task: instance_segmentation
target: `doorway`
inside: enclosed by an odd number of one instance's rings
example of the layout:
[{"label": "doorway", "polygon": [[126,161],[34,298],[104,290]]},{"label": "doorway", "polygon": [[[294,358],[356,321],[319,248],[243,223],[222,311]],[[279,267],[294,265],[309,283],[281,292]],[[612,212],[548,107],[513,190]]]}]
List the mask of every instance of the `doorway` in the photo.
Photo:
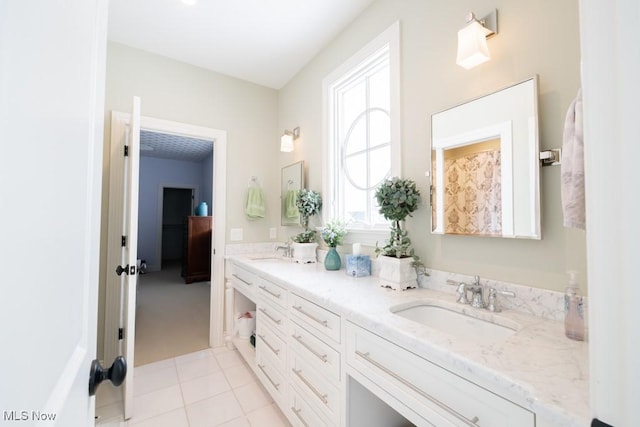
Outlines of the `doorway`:
[{"label": "doorway", "polygon": [[212,250],[210,240],[202,250],[202,261],[208,273],[197,281],[186,281],[191,263],[187,261],[187,225],[189,217],[194,214],[194,206],[200,202],[211,203],[213,179],[212,166],[214,145],[213,141],[158,132],[143,128],[140,132],[140,153],[138,237],[138,258],[149,269],[139,276],[135,318],[135,367],[208,348],[210,309],[210,260]]},{"label": "doorway", "polygon": [[[223,345],[224,261],[225,241],[226,157],[226,132],[219,130],[147,117],[141,117],[141,130],[192,138],[203,139],[214,142],[215,155],[210,158],[209,166],[213,177],[208,186],[202,186],[201,195],[207,196],[211,206],[210,213],[215,219],[213,227],[211,280],[209,302],[210,306],[208,346],[213,347]],[[119,344],[117,339],[119,323],[119,311],[122,304],[119,294],[119,286],[107,275],[105,302],[104,336],[104,356],[107,360],[110,355],[117,355]],[[111,140],[112,150],[111,174],[112,181],[117,179],[117,164],[122,162],[120,158],[123,149],[117,144],[122,144],[124,132],[130,119],[128,113],[112,112]],[[117,201],[122,195],[117,194],[122,185],[116,181],[110,183],[110,198],[109,229],[114,222],[117,231],[121,215]],[[162,210],[155,200],[139,202],[141,208],[152,205],[157,212]],[[120,237],[109,232],[109,247],[119,245]],[[149,232],[160,235],[157,226],[158,222],[154,219]],[[153,190],[140,189],[140,195],[158,191],[159,187],[157,183]],[[150,148],[140,144],[141,152]],[[159,252],[157,266],[159,271],[161,254]],[[135,357],[131,366],[137,365]],[[141,226],[148,226],[143,220]],[[116,206],[112,211],[111,205]],[[145,253],[154,253],[152,250]],[[124,336],[128,336],[126,330]],[[161,222],[161,217],[157,220]]]},{"label": "doorway", "polygon": [[170,266],[181,265],[183,261],[184,252],[183,247],[185,218],[193,213],[195,194],[195,188],[185,188],[163,187],[162,191],[161,236],[161,244],[160,269]]}]

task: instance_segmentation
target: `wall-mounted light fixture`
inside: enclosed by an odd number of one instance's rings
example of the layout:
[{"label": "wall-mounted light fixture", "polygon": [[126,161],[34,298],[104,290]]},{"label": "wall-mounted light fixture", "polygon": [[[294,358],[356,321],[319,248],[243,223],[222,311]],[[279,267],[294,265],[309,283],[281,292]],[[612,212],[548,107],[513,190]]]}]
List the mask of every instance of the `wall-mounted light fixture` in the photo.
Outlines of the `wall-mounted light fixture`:
[{"label": "wall-mounted light fixture", "polygon": [[280,149],[281,152],[291,152],[294,150],[294,146],[293,142],[300,136],[300,128],[296,127],[291,131],[285,129],[284,133],[281,138],[281,142]]},{"label": "wall-mounted light fixture", "polygon": [[458,39],[457,64],[466,69],[470,69],[490,59],[487,43],[487,39],[497,34],[498,32],[497,9],[490,14],[479,20],[475,18],[474,14],[470,12],[467,16],[467,23],[465,27],[458,31]]}]

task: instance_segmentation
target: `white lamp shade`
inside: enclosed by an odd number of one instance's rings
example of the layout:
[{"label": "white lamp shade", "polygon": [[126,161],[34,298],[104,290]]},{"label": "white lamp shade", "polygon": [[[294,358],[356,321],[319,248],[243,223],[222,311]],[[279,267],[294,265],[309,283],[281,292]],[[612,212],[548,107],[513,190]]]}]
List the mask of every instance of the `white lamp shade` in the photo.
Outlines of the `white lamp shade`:
[{"label": "white lamp shade", "polygon": [[293,137],[291,134],[283,134],[281,138],[281,142],[280,151],[283,152],[291,152],[294,150]]},{"label": "white lamp shade", "polygon": [[491,31],[482,26],[479,22],[473,20],[469,25],[458,31],[458,39],[457,64],[466,69],[469,69],[489,60],[490,58],[486,37]]}]

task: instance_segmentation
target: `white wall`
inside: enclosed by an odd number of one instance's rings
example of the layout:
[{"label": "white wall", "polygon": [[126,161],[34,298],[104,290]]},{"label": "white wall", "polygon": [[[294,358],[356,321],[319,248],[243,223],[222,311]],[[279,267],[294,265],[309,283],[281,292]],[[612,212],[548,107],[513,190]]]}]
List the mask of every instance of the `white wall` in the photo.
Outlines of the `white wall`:
[{"label": "white wall", "polygon": [[[279,223],[279,170],[277,166],[279,141],[277,126],[277,94],[275,90],[226,76],[183,63],[114,43],[109,43],[107,53],[105,120],[105,143],[104,152],[100,308],[104,305],[104,276],[111,266],[106,266],[106,237],[108,220],[109,172],[110,152],[109,115],[112,110],[127,112],[131,110],[132,96],[141,96],[141,111],[144,116],[180,122],[227,131],[227,203],[226,208],[227,238],[229,242],[229,228],[243,228],[245,242],[268,241],[268,227]],[[248,183],[252,175],[257,176],[265,190],[267,214],[265,219],[250,222],[244,217],[243,208]],[[99,318],[99,332],[103,330],[104,314],[102,309]],[[99,334],[98,343],[104,341]],[[103,353],[100,345],[98,354]]]},{"label": "white wall", "polygon": [[[430,116],[435,112],[537,74],[540,78],[539,100],[542,149],[561,147],[564,116],[580,85],[578,11],[577,0],[560,1],[546,0],[533,1],[489,0],[470,1],[379,0],[361,15],[279,92],[279,128],[300,126],[302,133],[294,152],[280,154],[280,166],[299,160],[305,160],[310,187],[317,190],[322,189],[322,79],[369,41],[398,19],[401,26],[401,87],[402,175],[415,180],[428,201],[428,182],[424,175],[429,166]],[[455,236],[430,235],[430,214],[427,201],[406,224],[416,251],[425,261],[428,267],[561,291],[566,285],[565,270],[577,270],[586,293],[585,234],[580,231],[564,229],[562,225],[559,167],[541,169],[541,178],[543,239],[539,241]],[[464,24],[466,13],[472,11],[482,17],[494,8],[498,8],[500,34],[488,41],[493,60],[469,71],[455,65],[457,32]],[[284,237],[294,234],[291,229],[280,230]]]}]

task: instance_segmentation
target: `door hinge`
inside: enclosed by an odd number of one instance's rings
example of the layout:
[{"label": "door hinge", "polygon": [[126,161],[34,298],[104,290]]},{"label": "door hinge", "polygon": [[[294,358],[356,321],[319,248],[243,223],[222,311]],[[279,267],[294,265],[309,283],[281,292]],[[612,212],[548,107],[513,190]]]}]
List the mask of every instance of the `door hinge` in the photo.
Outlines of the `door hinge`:
[{"label": "door hinge", "polygon": [[121,235],[121,247],[126,247],[127,237],[123,235],[122,237]]},{"label": "door hinge", "polygon": [[124,148],[124,155],[126,158],[129,154],[129,147],[125,145]]},{"label": "door hinge", "polygon": [[119,340],[123,340],[124,338],[124,328],[119,328],[118,331],[118,338]]}]

